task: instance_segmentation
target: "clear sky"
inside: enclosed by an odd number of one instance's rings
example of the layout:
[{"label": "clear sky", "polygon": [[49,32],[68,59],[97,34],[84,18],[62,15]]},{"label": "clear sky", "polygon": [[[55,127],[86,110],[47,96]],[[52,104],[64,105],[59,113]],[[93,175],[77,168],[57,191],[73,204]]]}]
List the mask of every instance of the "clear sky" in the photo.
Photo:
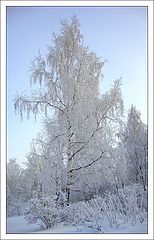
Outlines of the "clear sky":
[{"label": "clear sky", "polygon": [[60,21],[65,18],[69,19],[75,14],[79,19],[81,26],[80,28],[85,40],[85,44],[89,46],[90,50],[96,52],[97,55],[108,60],[104,68],[104,78],[101,87],[102,92],[110,89],[114,80],[122,76],[122,90],[126,112],[133,103],[141,113],[142,120],[147,123],[147,9],[144,7],[7,7],[7,84],[8,128],[8,158],[16,157],[19,163],[26,161],[25,156],[29,149],[31,141],[37,134],[41,126],[41,117],[35,122],[33,117],[29,120],[20,120],[20,116],[15,116],[13,105],[13,97],[17,92],[30,91],[29,76],[28,72],[32,59],[37,55],[39,48],[42,53],[46,50],[46,45],[51,42],[52,31],[58,33]]}]

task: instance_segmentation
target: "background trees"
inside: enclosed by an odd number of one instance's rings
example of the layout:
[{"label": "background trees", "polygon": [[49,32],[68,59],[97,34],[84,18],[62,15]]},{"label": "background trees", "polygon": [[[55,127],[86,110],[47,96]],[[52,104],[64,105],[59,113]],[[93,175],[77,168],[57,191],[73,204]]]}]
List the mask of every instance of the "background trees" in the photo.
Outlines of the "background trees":
[{"label": "background trees", "polygon": [[7,215],[9,216],[16,215],[20,215],[22,206],[22,204],[24,201],[24,195],[26,195],[25,189],[23,189],[23,180],[22,171],[23,171],[16,161],[16,159],[10,159],[7,165]]},{"label": "background trees", "polygon": [[140,118],[140,114],[134,106],[131,106],[130,110],[129,110],[127,122],[126,127],[124,134],[123,139],[124,146],[126,150],[128,178],[130,182],[132,182],[141,183],[144,187],[145,191],[146,190],[147,184],[147,163],[148,159],[147,152],[148,154],[147,130],[147,126],[142,122]]}]

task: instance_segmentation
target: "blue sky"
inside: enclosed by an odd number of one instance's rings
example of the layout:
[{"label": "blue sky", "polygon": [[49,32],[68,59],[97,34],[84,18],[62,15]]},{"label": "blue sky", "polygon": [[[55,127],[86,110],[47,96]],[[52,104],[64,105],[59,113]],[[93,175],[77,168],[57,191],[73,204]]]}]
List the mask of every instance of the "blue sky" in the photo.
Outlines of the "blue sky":
[{"label": "blue sky", "polygon": [[29,149],[31,141],[37,134],[41,126],[41,117],[39,117],[36,124],[33,117],[29,120],[24,119],[22,122],[19,116],[14,114],[13,103],[13,97],[17,92],[30,91],[29,76],[29,69],[32,59],[37,55],[38,51],[45,52],[47,44],[51,42],[52,31],[58,33],[60,21],[65,18],[70,19],[74,14],[77,15],[81,25],[80,29],[84,37],[85,44],[89,46],[90,50],[96,52],[97,55],[108,60],[104,68],[104,78],[101,87],[102,92],[110,89],[114,80],[122,76],[122,90],[126,112],[133,103],[141,113],[142,121],[147,122],[147,43],[147,9],[144,7],[7,7],[7,80],[8,128],[8,158],[16,157],[19,163],[26,161],[25,156]]}]

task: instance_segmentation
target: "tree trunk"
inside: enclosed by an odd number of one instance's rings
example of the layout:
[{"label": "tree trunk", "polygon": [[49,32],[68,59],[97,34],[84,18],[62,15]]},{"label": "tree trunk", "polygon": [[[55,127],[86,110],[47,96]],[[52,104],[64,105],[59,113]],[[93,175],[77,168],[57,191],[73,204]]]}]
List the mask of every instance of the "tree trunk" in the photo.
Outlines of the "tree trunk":
[{"label": "tree trunk", "polygon": [[67,156],[67,175],[66,190],[66,202],[67,200],[66,204],[69,206],[70,205],[71,185],[71,174],[70,170],[71,170],[72,161],[73,159],[71,157],[71,139],[73,135],[72,131],[72,127],[69,119],[67,116],[68,130],[67,129],[68,134],[68,141]]},{"label": "tree trunk", "polygon": [[67,202],[66,203],[68,207],[70,204],[70,187],[67,186],[66,189],[66,198]]}]

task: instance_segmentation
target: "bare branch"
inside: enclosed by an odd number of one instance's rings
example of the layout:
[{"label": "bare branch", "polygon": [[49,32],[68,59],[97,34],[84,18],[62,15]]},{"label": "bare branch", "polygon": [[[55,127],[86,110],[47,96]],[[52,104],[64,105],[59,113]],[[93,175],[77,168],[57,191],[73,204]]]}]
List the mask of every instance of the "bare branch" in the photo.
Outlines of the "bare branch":
[{"label": "bare branch", "polygon": [[100,156],[96,159],[94,160],[90,163],[84,166],[81,166],[77,168],[71,169],[70,172],[77,171],[81,169],[86,168],[92,165],[100,159],[101,159],[104,152],[102,151]]},{"label": "bare branch", "polygon": [[59,137],[64,135],[68,133],[66,132],[61,134],[60,134],[54,137],[52,140],[53,141]]}]

